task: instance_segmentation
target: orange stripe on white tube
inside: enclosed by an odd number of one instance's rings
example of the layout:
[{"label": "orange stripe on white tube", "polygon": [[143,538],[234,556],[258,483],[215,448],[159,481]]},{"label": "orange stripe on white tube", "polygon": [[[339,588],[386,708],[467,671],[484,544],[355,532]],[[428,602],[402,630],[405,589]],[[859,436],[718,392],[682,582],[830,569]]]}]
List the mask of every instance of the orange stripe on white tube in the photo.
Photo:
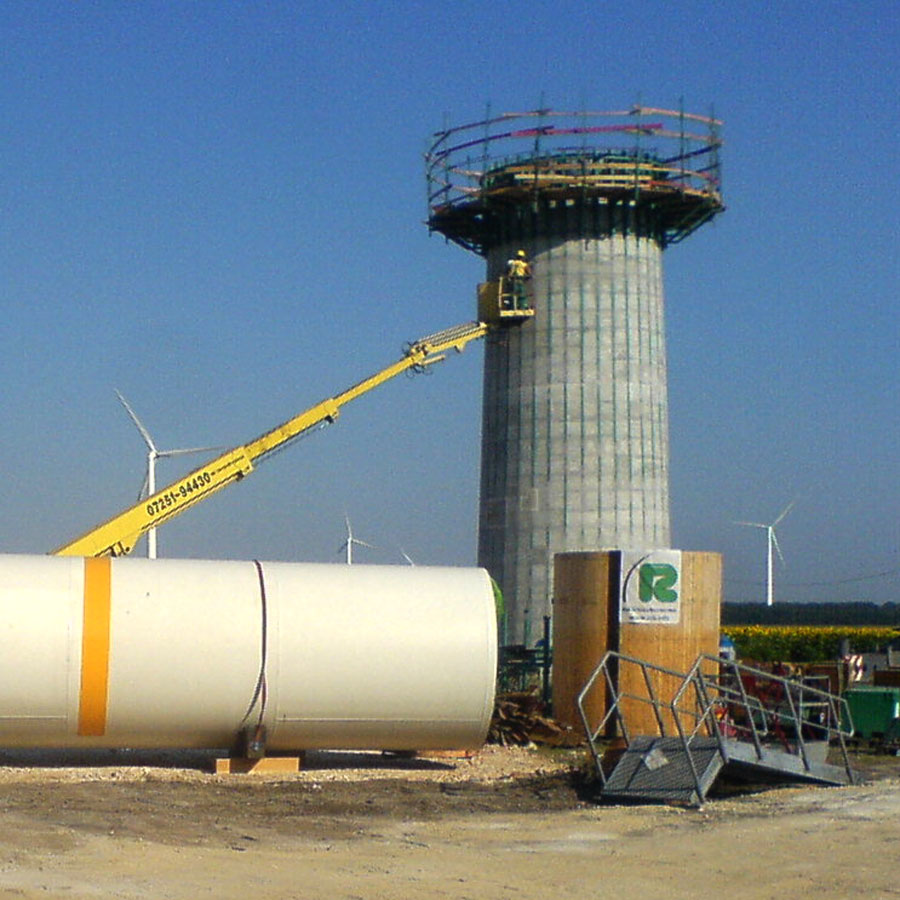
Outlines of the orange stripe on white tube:
[{"label": "orange stripe on white tube", "polygon": [[108,557],[84,559],[84,594],[81,671],[78,734],[82,736],[103,736],[106,730],[109,670],[111,588],[111,561]]}]

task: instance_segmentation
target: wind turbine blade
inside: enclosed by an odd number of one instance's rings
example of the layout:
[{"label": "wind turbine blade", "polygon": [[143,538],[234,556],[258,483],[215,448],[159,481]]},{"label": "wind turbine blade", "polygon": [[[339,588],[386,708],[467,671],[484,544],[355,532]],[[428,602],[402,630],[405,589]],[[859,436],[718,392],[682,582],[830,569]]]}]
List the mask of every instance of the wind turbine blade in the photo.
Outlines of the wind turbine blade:
[{"label": "wind turbine blade", "polygon": [[148,487],[148,482],[149,478],[148,474],[145,474],[142,483],[137,499],[139,501],[143,499],[146,495]]},{"label": "wind turbine blade", "polygon": [[796,498],[790,502],[772,524],[773,527],[781,522],[793,507],[796,502]]},{"label": "wind turbine blade", "polygon": [[158,451],[157,456],[161,458],[164,457],[172,457],[223,449],[223,446],[207,446],[203,447],[181,448],[163,451]]},{"label": "wind turbine blade", "polygon": [[149,449],[155,453],[159,453],[149,433],[141,421],[121,393],[116,389],[114,389],[117,397],[130,417],[142,436]]},{"label": "wind turbine blade", "polygon": [[411,566],[415,566],[415,563],[402,547],[398,547],[399,552],[406,562]]},{"label": "wind turbine blade", "polygon": [[773,529],[770,533],[772,542],[774,546],[783,565],[787,565],[784,558],[775,533]]},{"label": "wind turbine blade", "polygon": [[745,521],[734,521],[733,524],[747,526],[763,528],[768,528],[769,526],[762,523],[753,522]]},{"label": "wind turbine blade", "polygon": [[378,549],[373,545],[371,544],[359,539],[353,538],[351,542],[357,545],[365,547],[371,549]]}]

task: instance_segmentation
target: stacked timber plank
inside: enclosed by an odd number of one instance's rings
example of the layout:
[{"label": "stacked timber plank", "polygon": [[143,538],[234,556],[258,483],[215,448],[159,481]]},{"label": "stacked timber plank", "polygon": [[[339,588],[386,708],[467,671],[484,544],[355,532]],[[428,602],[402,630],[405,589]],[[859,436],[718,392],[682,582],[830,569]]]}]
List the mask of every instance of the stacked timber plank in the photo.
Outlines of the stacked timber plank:
[{"label": "stacked timber plank", "polygon": [[508,746],[526,746],[530,744],[541,744],[551,746],[576,746],[583,743],[583,738],[577,733],[544,714],[544,705],[538,696],[536,690],[503,694],[498,696],[488,736],[488,742]]}]

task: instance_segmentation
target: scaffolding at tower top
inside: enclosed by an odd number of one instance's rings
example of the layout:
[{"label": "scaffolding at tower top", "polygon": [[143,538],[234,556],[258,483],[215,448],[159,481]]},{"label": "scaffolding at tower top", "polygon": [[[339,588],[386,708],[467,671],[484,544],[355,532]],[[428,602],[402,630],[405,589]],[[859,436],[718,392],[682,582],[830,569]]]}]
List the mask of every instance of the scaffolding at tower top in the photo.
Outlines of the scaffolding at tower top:
[{"label": "scaffolding at tower top", "polygon": [[565,112],[546,109],[506,114],[438,131],[425,154],[429,228],[472,251],[484,254],[497,239],[497,221],[508,210],[540,201],[549,205],[621,205],[651,215],[656,237],[663,246],[676,243],[723,210],[719,154],[721,121],[712,117],[636,105],[628,110],[593,112]]}]

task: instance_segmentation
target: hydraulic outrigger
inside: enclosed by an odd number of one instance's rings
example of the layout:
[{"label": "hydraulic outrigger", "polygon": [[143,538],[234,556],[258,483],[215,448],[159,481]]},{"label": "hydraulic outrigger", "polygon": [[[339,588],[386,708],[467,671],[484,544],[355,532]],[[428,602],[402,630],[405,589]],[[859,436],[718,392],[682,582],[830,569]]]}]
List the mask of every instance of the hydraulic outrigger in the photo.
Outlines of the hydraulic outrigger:
[{"label": "hydraulic outrigger", "polygon": [[52,555],[95,557],[128,555],[143,534],[180,514],[192,506],[251,473],[259,462],[315,428],[334,421],[344,405],[404,372],[422,372],[429,366],[442,360],[450,350],[462,351],[467,344],[498,328],[517,324],[534,315],[533,309],[515,309],[510,302],[511,293],[502,280],[479,286],[479,321],[466,323],[429,335],[411,343],[399,360],[333,397],[326,399],[246,444],[233,448],[70,542],[52,551]]}]

